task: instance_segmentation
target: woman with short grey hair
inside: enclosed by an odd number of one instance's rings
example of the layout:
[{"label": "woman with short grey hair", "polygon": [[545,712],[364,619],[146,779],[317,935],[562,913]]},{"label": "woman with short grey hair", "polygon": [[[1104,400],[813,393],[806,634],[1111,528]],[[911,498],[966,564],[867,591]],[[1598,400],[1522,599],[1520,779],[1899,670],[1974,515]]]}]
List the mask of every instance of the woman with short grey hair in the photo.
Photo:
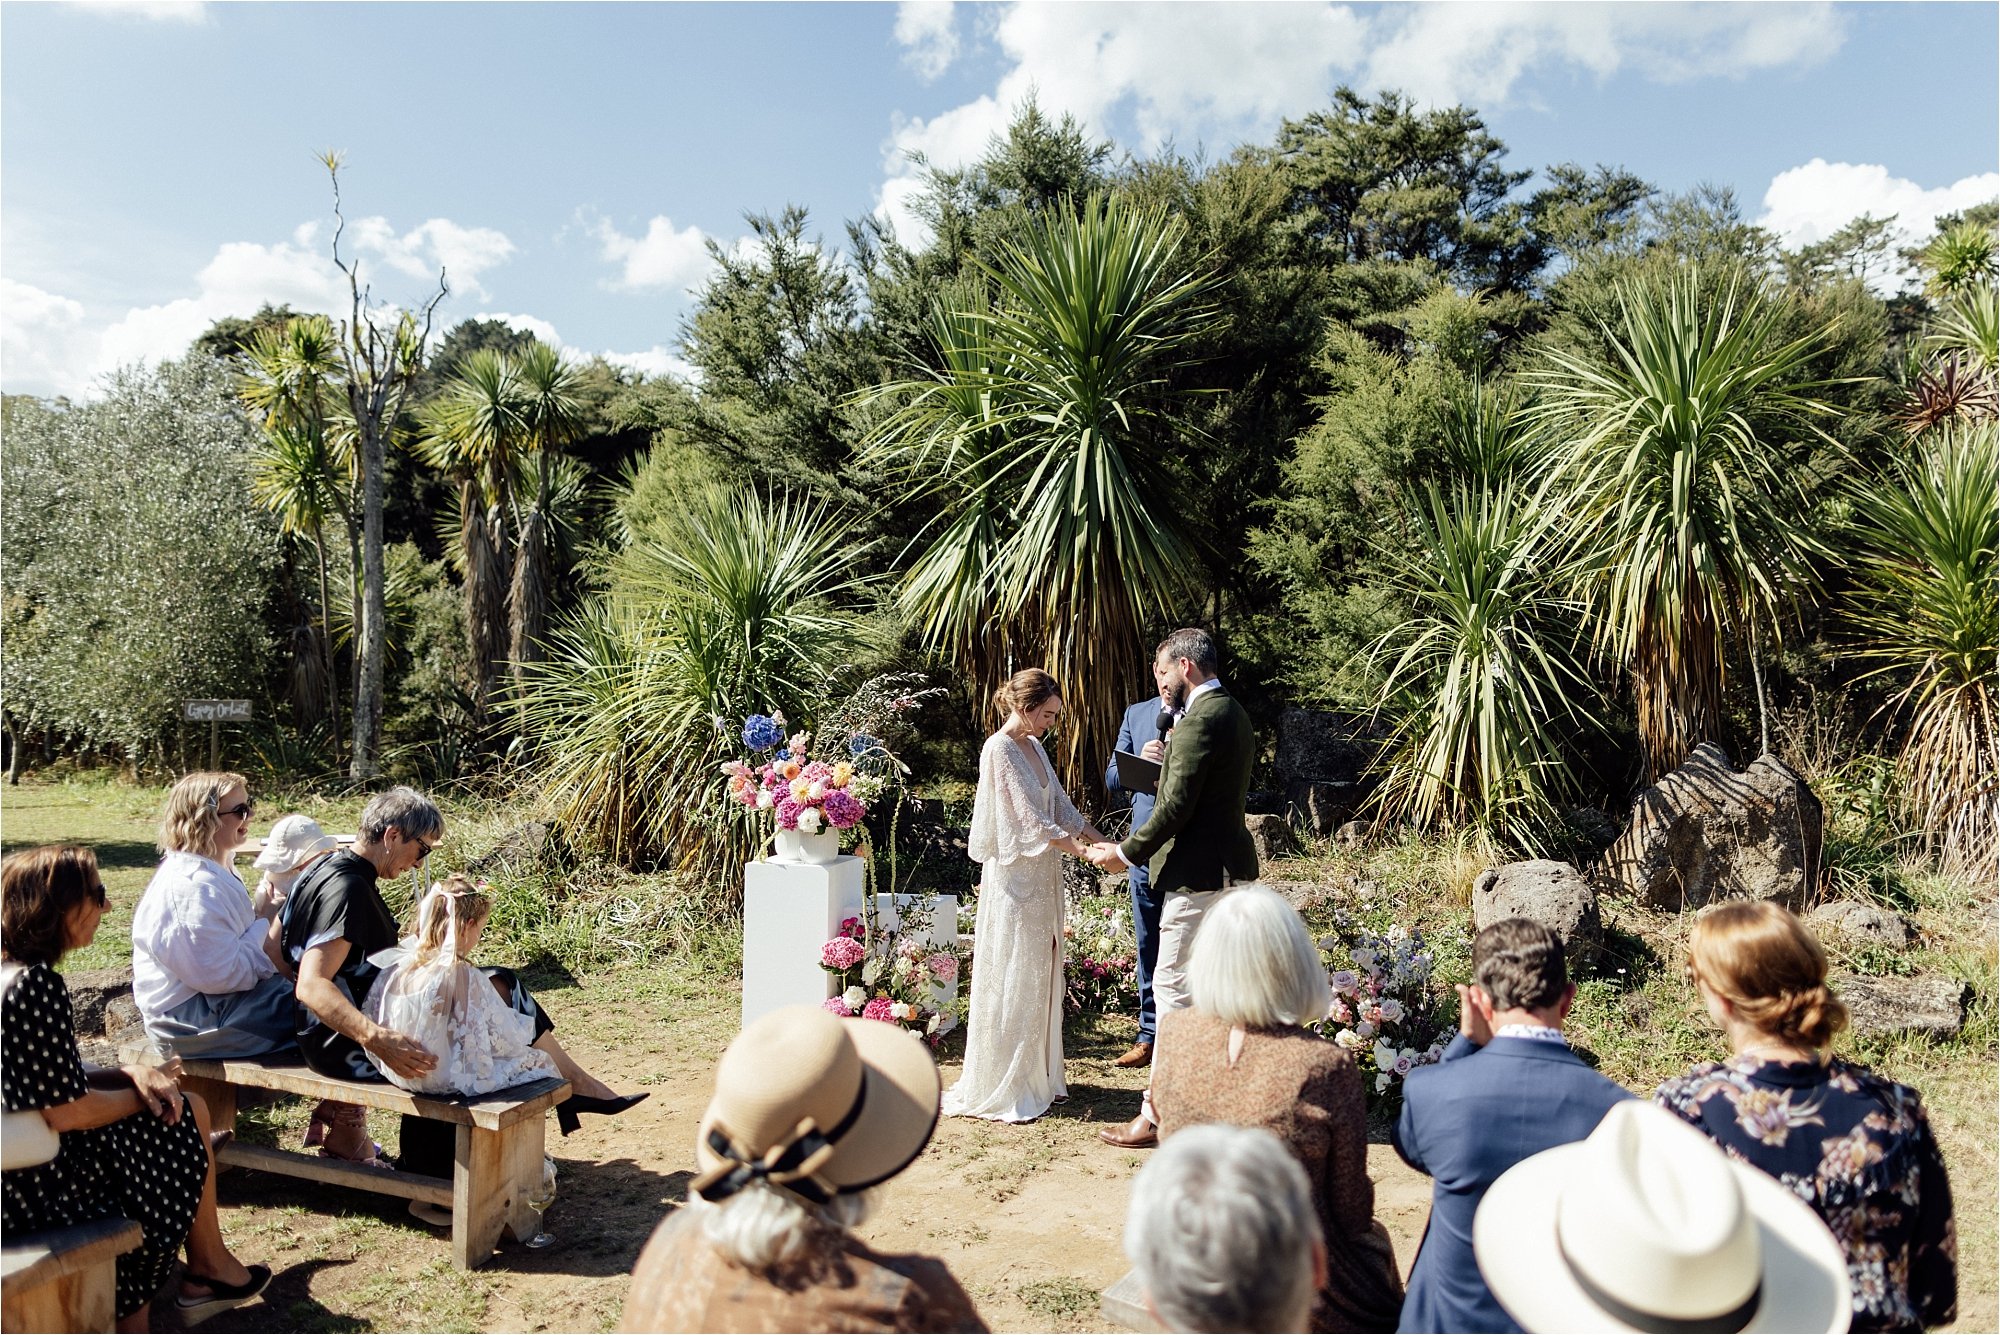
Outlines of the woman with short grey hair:
[{"label": "woman with short grey hair", "polygon": [[1388,1232],[1373,1216],[1373,1185],[1367,1174],[1367,1119],[1362,1077],[1351,1054],[1305,1027],[1325,1019],[1331,1004],[1330,984],[1316,945],[1296,910],[1272,889],[1253,885],[1230,890],[1209,910],[1196,937],[1188,972],[1193,1007],[1164,1015],[1152,1090],[1163,1141],[1188,1128],[1216,1122],[1267,1130],[1289,1150],[1306,1174],[1326,1251],[1326,1275],[1310,1317],[1313,1331],[1394,1331],[1404,1295]]},{"label": "woman with short grey hair", "polygon": [[1306,1332],[1327,1258],[1306,1175],[1282,1143],[1267,1131],[1211,1124],[1189,1129],[1158,1150],[1135,1177],[1123,1243],[1153,1313],[1171,1330],[1185,1332]]}]

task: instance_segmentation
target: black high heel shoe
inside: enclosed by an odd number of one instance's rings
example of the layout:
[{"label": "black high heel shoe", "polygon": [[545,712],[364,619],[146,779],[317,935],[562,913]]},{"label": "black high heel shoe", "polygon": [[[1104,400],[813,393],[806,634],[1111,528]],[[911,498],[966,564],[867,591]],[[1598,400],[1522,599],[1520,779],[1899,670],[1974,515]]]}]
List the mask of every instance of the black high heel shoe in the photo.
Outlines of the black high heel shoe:
[{"label": "black high heel shoe", "polygon": [[609,1098],[600,1098],[573,1094],[555,1107],[560,1131],[565,1137],[580,1128],[579,1113],[590,1113],[608,1116],[616,1116],[650,1097],[650,1090],[639,1093]]}]

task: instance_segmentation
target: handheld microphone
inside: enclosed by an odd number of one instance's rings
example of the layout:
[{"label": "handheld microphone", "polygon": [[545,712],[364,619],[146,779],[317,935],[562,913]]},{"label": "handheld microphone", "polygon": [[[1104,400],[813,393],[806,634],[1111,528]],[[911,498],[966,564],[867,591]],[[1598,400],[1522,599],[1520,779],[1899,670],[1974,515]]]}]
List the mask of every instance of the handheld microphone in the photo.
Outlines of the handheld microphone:
[{"label": "handheld microphone", "polygon": [[1158,740],[1164,744],[1168,734],[1175,724],[1176,720],[1174,712],[1170,709],[1163,707],[1159,712],[1156,719],[1156,726],[1158,733]]}]

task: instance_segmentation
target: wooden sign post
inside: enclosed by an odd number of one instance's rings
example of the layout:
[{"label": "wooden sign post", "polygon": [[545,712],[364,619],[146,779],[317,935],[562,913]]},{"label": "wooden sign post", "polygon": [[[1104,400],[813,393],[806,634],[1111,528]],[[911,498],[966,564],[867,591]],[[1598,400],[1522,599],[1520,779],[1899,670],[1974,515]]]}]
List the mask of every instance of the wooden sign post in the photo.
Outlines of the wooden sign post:
[{"label": "wooden sign post", "polygon": [[188,721],[206,721],[210,723],[209,770],[219,770],[219,730],[221,722],[249,722],[252,718],[251,701],[237,699],[184,700],[184,719]]}]

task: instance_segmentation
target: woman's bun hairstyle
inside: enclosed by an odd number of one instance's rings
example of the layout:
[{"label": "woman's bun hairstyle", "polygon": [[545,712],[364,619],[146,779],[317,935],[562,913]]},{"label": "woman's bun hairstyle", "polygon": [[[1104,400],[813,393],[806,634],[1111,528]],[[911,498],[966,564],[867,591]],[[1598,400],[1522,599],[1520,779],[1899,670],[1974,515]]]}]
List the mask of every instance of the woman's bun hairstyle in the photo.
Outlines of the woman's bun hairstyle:
[{"label": "woman's bun hairstyle", "polygon": [[1826,984],[1828,968],[1824,950],[1794,914],[1772,902],[1738,901],[1715,906],[1698,917],[1689,936],[1689,959],[1695,973],[1748,1023],[1787,1042],[1815,1049],[1824,1049],[1849,1020],[1847,1009]]},{"label": "woman's bun hairstyle", "polygon": [[1052,698],[1060,698],[1061,691],[1056,679],[1045,670],[1038,668],[1026,668],[1015,673],[994,693],[993,704],[1003,717],[1014,712],[1026,713],[1038,708]]}]

